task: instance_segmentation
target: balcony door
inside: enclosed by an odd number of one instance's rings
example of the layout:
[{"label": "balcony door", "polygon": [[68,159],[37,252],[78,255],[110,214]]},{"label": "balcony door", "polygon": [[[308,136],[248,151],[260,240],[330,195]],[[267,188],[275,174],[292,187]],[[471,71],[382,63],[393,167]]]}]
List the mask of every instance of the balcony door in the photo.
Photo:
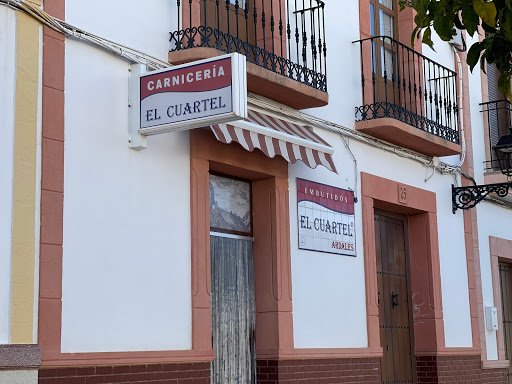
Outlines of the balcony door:
[{"label": "balcony door", "polygon": [[[372,36],[380,36],[380,38],[374,40],[372,47],[372,70],[375,77],[375,103],[385,103],[382,108],[388,108],[389,104],[399,105],[399,97],[398,70],[399,66],[398,47],[394,40],[398,40],[398,31],[397,27],[398,15],[398,5],[396,0],[370,0],[370,31]],[[380,113],[378,117],[383,117]]]},{"label": "balcony door", "polygon": [[[206,0],[204,7],[201,0],[201,25],[212,28],[213,32],[209,46],[214,46],[213,42],[220,44],[219,48],[225,51],[227,49],[231,52],[238,51],[246,55],[246,48],[247,44],[256,45],[256,27],[254,19],[254,2],[249,0],[219,0]],[[246,5],[248,10],[246,19]],[[256,11],[260,13],[261,9]],[[207,37],[209,32],[206,32]]]}]

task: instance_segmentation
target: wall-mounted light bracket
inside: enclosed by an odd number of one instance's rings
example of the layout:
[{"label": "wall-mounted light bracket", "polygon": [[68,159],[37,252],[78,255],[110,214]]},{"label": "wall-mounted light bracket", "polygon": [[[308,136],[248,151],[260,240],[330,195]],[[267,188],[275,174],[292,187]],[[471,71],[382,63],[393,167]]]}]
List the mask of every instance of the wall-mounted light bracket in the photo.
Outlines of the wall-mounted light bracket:
[{"label": "wall-mounted light bracket", "polygon": [[452,211],[455,215],[456,210],[459,209],[467,210],[474,207],[487,196],[492,193],[496,193],[500,197],[506,197],[512,187],[512,181],[509,182],[493,184],[462,187],[454,187],[452,184]]}]

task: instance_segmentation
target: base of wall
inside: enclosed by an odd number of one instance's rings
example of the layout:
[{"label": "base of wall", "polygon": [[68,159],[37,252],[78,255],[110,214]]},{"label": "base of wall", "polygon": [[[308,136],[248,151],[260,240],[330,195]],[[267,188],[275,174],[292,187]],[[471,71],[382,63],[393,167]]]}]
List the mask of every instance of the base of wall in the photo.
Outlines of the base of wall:
[{"label": "base of wall", "polygon": [[34,344],[5,344],[0,346],[0,384],[37,384],[38,380],[38,369],[41,363],[41,352],[39,346]]},{"label": "base of wall", "polygon": [[11,371],[0,371],[0,383],[5,384],[38,384],[38,370],[13,370]]},{"label": "base of wall", "polygon": [[[180,363],[174,364],[134,365],[68,368],[48,369],[41,369],[39,372],[39,384],[74,384],[107,383],[130,384],[134,383],[145,384],[210,384],[210,363]],[[0,383],[5,383],[1,379]]]},{"label": "base of wall", "polygon": [[416,357],[418,384],[429,383],[449,384],[456,383],[489,384],[507,384],[507,369],[483,369],[480,356],[475,355],[471,356],[420,356]]},{"label": "base of wall", "polygon": [[348,358],[344,359],[325,359],[303,360],[257,360],[257,379],[258,384],[290,384],[294,383],[323,384],[336,384],[334,383],[355,384],[381,384],[380,358]]},{"label": "base of wall", "polygon": [[[83,367],[48,369],[40,369],[37,382],[37,371],[0,371],[0,383],[13,384],[86,384],[92,383],[149,384],[210,384],[210,363],[180,363],[178,364],[165,364]],[[257,384],[290,384],[294,383],[315,384],[381,384],[381,358],[345,358],[341,359],[280,360],[257,360]],[[471,356],[420,356],[416,357],[417,384],[456,384],[460,383],[483,384],[507,384],[507,369],[483,369],[479,354]]]}]

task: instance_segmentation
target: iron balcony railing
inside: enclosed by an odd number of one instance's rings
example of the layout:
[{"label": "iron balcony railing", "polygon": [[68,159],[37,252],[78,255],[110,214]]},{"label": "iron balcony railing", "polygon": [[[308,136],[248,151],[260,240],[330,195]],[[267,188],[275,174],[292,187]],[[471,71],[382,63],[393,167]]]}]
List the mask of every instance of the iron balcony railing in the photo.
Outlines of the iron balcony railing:
[{"label": "iron balcony railing", "polygon": [[363,105],[355,108],[356,121],[362,121],[387,117],[395,119],[442,138],[453,143],[459,144],[458,114],[456,73],[419,53],[407,46],[387,36],[376,36],[354,42],[360,44],[362,97]]},{"label": "iron balcony railing", "polygon": [[177,0],[178,26],[179,30],[170,33],[170,51],[177,51],[199,47],[214,48],[227,53],[242,53],[249,62],[327,93],[326,70],[326,49],[324,15],[325,2],[317,0]]},{"label": "iron balcony railing", "polygon": [[[512,125],[512,105],[508,100],[504,99],[502,100],[492,101],[481,103],[484,120],[486,121],[489,135],[489,149],[488,147],[489,153],[488,158],[485,162],[485,170],[490,172],[495,171],[500,171],[501,169],[497,155],[494,150],[494,146],[498,143],[500,137],[507,134]],[[505,161],[505,157],[500,160]],[[512,164],[510,166],[512,169]]]}]

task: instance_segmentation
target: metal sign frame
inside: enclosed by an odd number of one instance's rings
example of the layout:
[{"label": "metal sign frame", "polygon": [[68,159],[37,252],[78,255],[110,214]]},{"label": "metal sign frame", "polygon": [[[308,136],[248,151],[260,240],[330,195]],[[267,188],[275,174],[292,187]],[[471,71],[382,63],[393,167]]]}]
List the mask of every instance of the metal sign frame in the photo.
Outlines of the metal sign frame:
[{"label": "metal sign frame", "polygon": [[[150,72],[146,72],[145,66],[138,64],[131,66],[130,75],[129,105],[130,109],[129,120],[129,147],[136,150],[140,150],[147,147],[145,136],[163,133],[198,128],[220,123],[225,123],[247,118],[247,84],[246,57],[237,53],[233,53],[197,61]],[[169,77],[174,72],[221,61],[230,59],[231,68],[231,110],[210,116],[193,117],[187,120],[153,125],[149,127],[142,127],[142,115],[143,111],[141,93],[142,95],[141,84],[143,79],[169,73]],[[212,90],[190,91],[191,96],[197,93],[198,97],[206,92],[213,92],[218,89],[210,89]],[[172,92],[169,96],[169,105],[174,102]],[[184,92],[189,93],[189,91],[180,91]]]}]

